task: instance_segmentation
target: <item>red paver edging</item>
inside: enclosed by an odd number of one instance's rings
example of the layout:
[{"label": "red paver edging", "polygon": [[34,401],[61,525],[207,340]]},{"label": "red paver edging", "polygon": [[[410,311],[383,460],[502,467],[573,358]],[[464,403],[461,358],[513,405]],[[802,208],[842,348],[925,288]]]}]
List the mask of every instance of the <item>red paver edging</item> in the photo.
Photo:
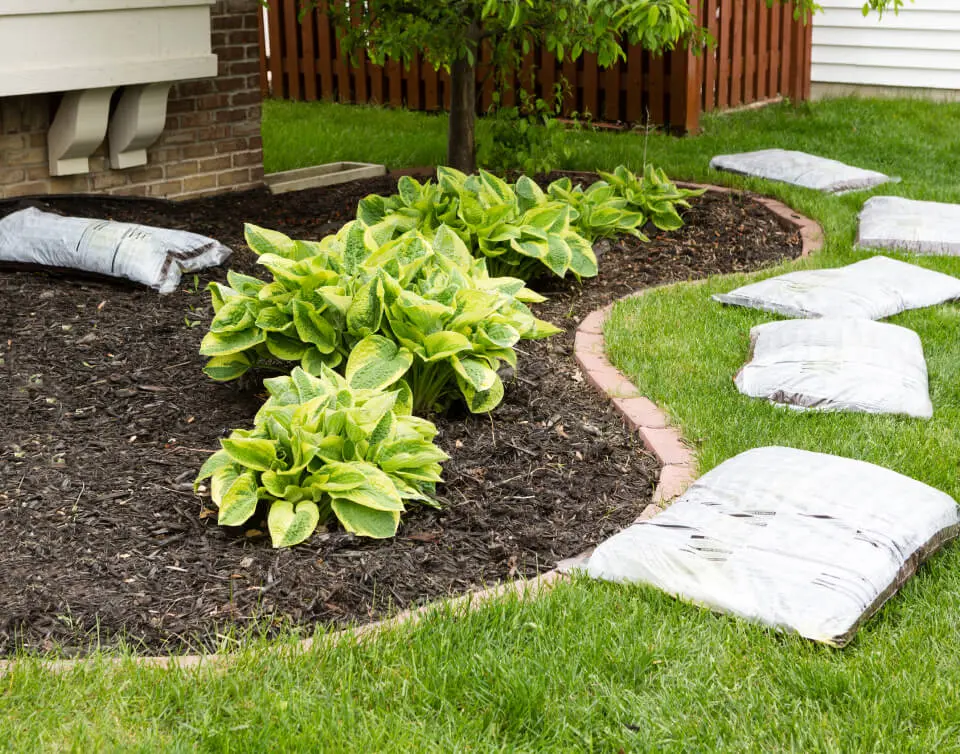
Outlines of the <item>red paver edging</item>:
[{"label": "red paver edging", "polygon": [[[575,334],[574,355],[587,381],[610,399],[628,427],[639,434],[648,450],[663,464],[651,504],[646,507],[638,520],[646,520],[659,513],[673,500],[681,495],[696,477],[696,456],[684,442],[679,430],[670,424],[669,418],[653,401],[642,395],[639,389],[607,360],[603,326],[614,304],[610,304],[589,314],[581,323]],[[819,224],[774,199],[752,195],[750,196],[775,214],[783,226],[799,230],[802,244],[801,259],[822,248],[824,235]],[[726,193],[747,193],[725,187],[688,183],[677,183],[686,188],[701,188]],[[646,289],[623,298],[641,295],[652,289]]]},{"label": "red paver edging", "polygon": [[[646,520],[662,512],[670,502],[681,495],[695,478],[696,460],[693,451],[685,445],[678,429],[670,424],[668,417],[655,403],[642,395],[637,387],[607,360],[602,326],[614,305],[610,304],[584,317],[575,334],[574,355],[588,382],[609,398],[629,428],[639,433],[645,445],[663,464],[651,504],[644,508],[636,521]],[[593,548],[587,552],[558,564],[556,568],[527,580],[509,582],[401,612],[390,618],[326,635],[320,643],[334,643],[348,639],[361,640],[375,636],[384,630],[404,624],[415,624],[431,613],[443,609],[469,611],[506,594],[517,594],[520,598],[535,597],[566,578],[572,569],[583,565]],[[823,233],[818,223],[797,213],[777,200],[750,195],[778,216],[783,224],[800,230],[802,242],[801,259],[823,247]],[[186,668],[217,665],[231,658],[231,654],[135,657],[135,663],[146,666]],[[48,662],[46,668],[54,673],[68,670],[80,663],[92,662],[88,657]],[[683,183],[677,185],[730,193],[736,190],[718,186]],[[16,667],[17,661],[0,660],[0,676]],[[297,645],[301,651],[310,651],[316,642],[306,638]],[[121,658],[106,657],[106,661],[113,666],[122,662]],[[642,290],[624,298],[646,293]]]}]

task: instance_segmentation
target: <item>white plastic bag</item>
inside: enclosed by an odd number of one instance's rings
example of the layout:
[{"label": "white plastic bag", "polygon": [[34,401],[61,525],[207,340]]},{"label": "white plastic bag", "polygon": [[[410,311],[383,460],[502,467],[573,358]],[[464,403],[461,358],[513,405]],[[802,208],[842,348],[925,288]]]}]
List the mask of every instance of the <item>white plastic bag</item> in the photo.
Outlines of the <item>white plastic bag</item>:
[{"label": "white plastic bag", "polygon": [[923,560],[960,531],[960,510],[950,495],[887,469],[861,461],[784,447],[766,447],[747,451],[721,464],[694,483],[681,498],[660,515],[634,525],[601,544],[587,563],[588,574],[599,579],[650,584],[683,599],[779,628],[792,630],[810,639],[842,647],[862,623],[901,587]]},{"label": "white plastic bag", "polygon": [[768,149],[751,152],[715,156],[710,163],[711,168],[739,174],[773,180],[825,192],[839,193],[869,188],[895,179],[878,172],[859,168],[834,160],[798,151],[778,149]]},{"label": "white plastic bag", "polygon": [[927,307],[960,297],[960,279],[883,256],[876,256],[844,267],[793,272],[741,287],[726,294],[714,294],[713,299],[726,304],[749,307],[797,318],[842,317],[881,319],[911,309]]},{"label": "white plastic bag", "polygon": [[866,200],[859,217],[858,247],[863,248],[893,248],[922,254],[960,256],[960,205],[912,200],[894,196],[876,196]]},{"label": "white plastic bag", "polygon": [[62,268],[70,268],[127,279],[147,285],[163,293],[175,291],[183,272],[188,272],[219,264],[231,254],[231,250],[214,239],[188,232],[101,220],[60,216],[31,207],[11,214],[0,220],[0,261],[33,264]]},{"label": "white plastic bag", "polygon": [[750,360],[734,378],[740,393],[797,408],[899,414],[928,419],[934,413],[929,394],[927,369],[919,336],[910,329],[863,319],[840,319],[824,318],[815,320],[789,320],[758,325],[751,330],[752,352]]}]

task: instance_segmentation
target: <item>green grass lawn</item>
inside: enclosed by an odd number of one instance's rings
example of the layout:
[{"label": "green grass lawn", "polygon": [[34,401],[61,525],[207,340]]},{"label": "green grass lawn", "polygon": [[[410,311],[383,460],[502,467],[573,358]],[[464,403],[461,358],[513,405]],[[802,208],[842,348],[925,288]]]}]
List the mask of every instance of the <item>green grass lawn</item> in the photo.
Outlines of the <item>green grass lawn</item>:
[{"label": "green grass lawn", "polygon": [[[224,665],[197,671],[170,671],[96,662],[62,674],[49,673],[39,660],[25,659],[0,680],[0,750],[147,751],[643,751],[960,752],[960,547],[952,547],[932,560],[841,652],[676,602],[650,589],[575,581],[533,602],[507,598],[466,616],[436,615],[419,625],[386,632],[375,641],[324,643],[302,655],[287,642],[252,642]],[[908,419],[787,413],[737,395],[730,378],[745,358],[748,327],[769,316],[712,304],[707,295],[759,277],[755,275],[674,287],[618,305],[608,327],[614,361],[669,410],[699,451],[704,470],[752,445],[780,443],[858,457],[889,466],[959,496],[960,422],[960,307],[950,304],[893,319],[920,332],[927,353],[936,417],[928,423]],[[703,135],[680,140],[654,135],[648,146],[648,157],[676,178],[708,180],[765,191],[823,222],[828,247],[808,265],[835,265],[861,258],[851,251],[856,214],[865,194],[832,197],[714,174],[706,167],[711,154],[774,146],[804,149],[898,175],[904,182],[879,191],[960,203],[960,105],[845,100],[797,108],[782,106],[705,120]],[[345,159],[384,162],[394,168],[442,160],[444,118],[337,106],[267,103],[264,138],[270,170]],[[643,145],[639,134],[579,134],[577,152],[566,167],[588,169],[641,164]],[[960,261],[925,260],[924,264],[960,276]]]}]

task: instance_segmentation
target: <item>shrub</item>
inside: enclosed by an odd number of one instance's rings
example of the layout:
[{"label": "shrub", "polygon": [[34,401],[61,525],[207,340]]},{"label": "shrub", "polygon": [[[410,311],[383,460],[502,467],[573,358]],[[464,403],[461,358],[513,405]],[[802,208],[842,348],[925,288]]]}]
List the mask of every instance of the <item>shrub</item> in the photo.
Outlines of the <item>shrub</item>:
[{"label": "shrub", "polygon": [[552,100],[547,100],[536,97],[524,89],[518,89],[519,106],[502,106],[500,93],[495,93],[486,120],[489,132],[487,136],[479,145],[479,162],[492,170],[500,171],[517,170],[530,174],[549,173],[571,157],[573,150],[566,128],[556,117],[561,114],[564,95],[564,83],[557,82],[554,86]]},{"label": "shrub", "polygon": [[273,276],[273,283],[230,273],[227,286],[210,283],[215,315],[200,352],[211,357],[204,371],[215,380],[233,380],[254,366],[284,366],[284,362],[299,361],[305,372],[322,375],[324,367],[338,368],[364,338],[378,333],[378,358],[396,371],[395,380],[407,375],[415,412],[444,409],[461,396],[472,412],[490,411],[502,400],[503,386],[497,370],[503,362],[516,365],[515,344],[520,340],[546,337],[560,330],[534,317],[525,303],[544,300],[516,278],[488,276],[485,260],[475,260],[459,236],[441,223],[430,242],[416,229],[380,244],[377,229],[355,220],[319,243],[293,241],[282,234],[247,225],[247,241]]},{"label": "shrub", "polygon": [[383,370],[374,354],[393,343],[372,335],[359,343],[346,363],[346,377],[323,365],[317,378],[296,367],[290,375],[264,380],[270,397],[257,414],[252,430],[235,430],[201,468],[195,484],[210,478],[210,496],[219,509],[218,524],[235,527],[249,521],[263,504],[268,506],[267,522],[274,548],[292,546],[307,539],[319,524],[334,515],[348,532],[377,539],[395,535],[406,500],[430,503],[446,454],[432,443],[437,429],[428,421],[412,416],[409,390],[403,385],[386,392],[382,384],[394,381],[395,369]]}]

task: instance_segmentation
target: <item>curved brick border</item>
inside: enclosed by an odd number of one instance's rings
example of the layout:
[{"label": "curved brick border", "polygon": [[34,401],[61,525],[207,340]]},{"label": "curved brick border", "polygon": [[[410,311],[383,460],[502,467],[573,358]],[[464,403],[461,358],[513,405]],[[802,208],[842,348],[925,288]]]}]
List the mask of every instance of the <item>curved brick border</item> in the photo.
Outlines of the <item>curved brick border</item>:
[{"label": "curved brick border", "polygon": [[[610,399],[628,427],[639,434],[644,444],[663,465],[651,505],[645,508],[638,520],[645,520],[658,514],[674,499],[682,494],[695,478],[696,462],[694,453],[683,441],[679,429],[671,425],[667,416],[656,404],[642,394],[632,382],[609,362],[606,355],[603,325],[614,305],[610,304],[589,314],[578,327],[575,337],[574,355],[587,381]],[[823,232],[818,223],[796,212],[777,200],[724,187],[689,183],[677,183],[687,188],[704,188],[721,193],[744,193],[769,209],[786,228],[799,230],[802,242],[801,259],[823,248]],[[647,289],[624,298],[641,295],[652,289]]]},{"label": "curved brick border", "polygon": [[[640,394],[639,390],[606,359],[602,325],[613,307],[613,303],[593,312],[582,321],[575,334],[574,355],[587,380],[597,389],[609,397],[629,428],[639,433],[645,445],[664,464],[650,505],[646,506],[637,520],[645,520],[661,512],[666,505],[681,494],[694,479],[695,455],[683,442],[679,431],[656,404]],[[320,640],[324,645],[346,640],[363,640],[375,636],[384,630],[404,624],[415,624],[431,613],[440,610],[468,612],[504,595],[515,594],[522,599],[533,598],[568,577],[570,571],[584,564],[592,549],[580,555],[557,564],[557,568],[528,580],[508,582],[487,589],[429,603],[419,608],[403,611],[388,619],[328,634]],[[702,188],[725,193],[744,193],[774,212],[785,227],[799,229],[802,240],[801,258],[808,256],[823,246],[823,234],[819,225],[776,200],[718,186],[687,183],[678,183],[686,187]],[[232,658],[231,654],[146,656],[133,658],[136,663],[146,666],[187,668],[218,665]],[[48,662],[45,669],[55,672],[69,670],[78,664],[94,661],[86,657]],[[0,676],[16,667],[17,661],[0,660]],[[298,642],[299,651],[310,651],[316,642],[312,638]],[[121,658],[99,658],[111,665],[121,664]],[[414,172],[397,171],[400,175]],[[644,290],[630,296],[643,295]]]}]

